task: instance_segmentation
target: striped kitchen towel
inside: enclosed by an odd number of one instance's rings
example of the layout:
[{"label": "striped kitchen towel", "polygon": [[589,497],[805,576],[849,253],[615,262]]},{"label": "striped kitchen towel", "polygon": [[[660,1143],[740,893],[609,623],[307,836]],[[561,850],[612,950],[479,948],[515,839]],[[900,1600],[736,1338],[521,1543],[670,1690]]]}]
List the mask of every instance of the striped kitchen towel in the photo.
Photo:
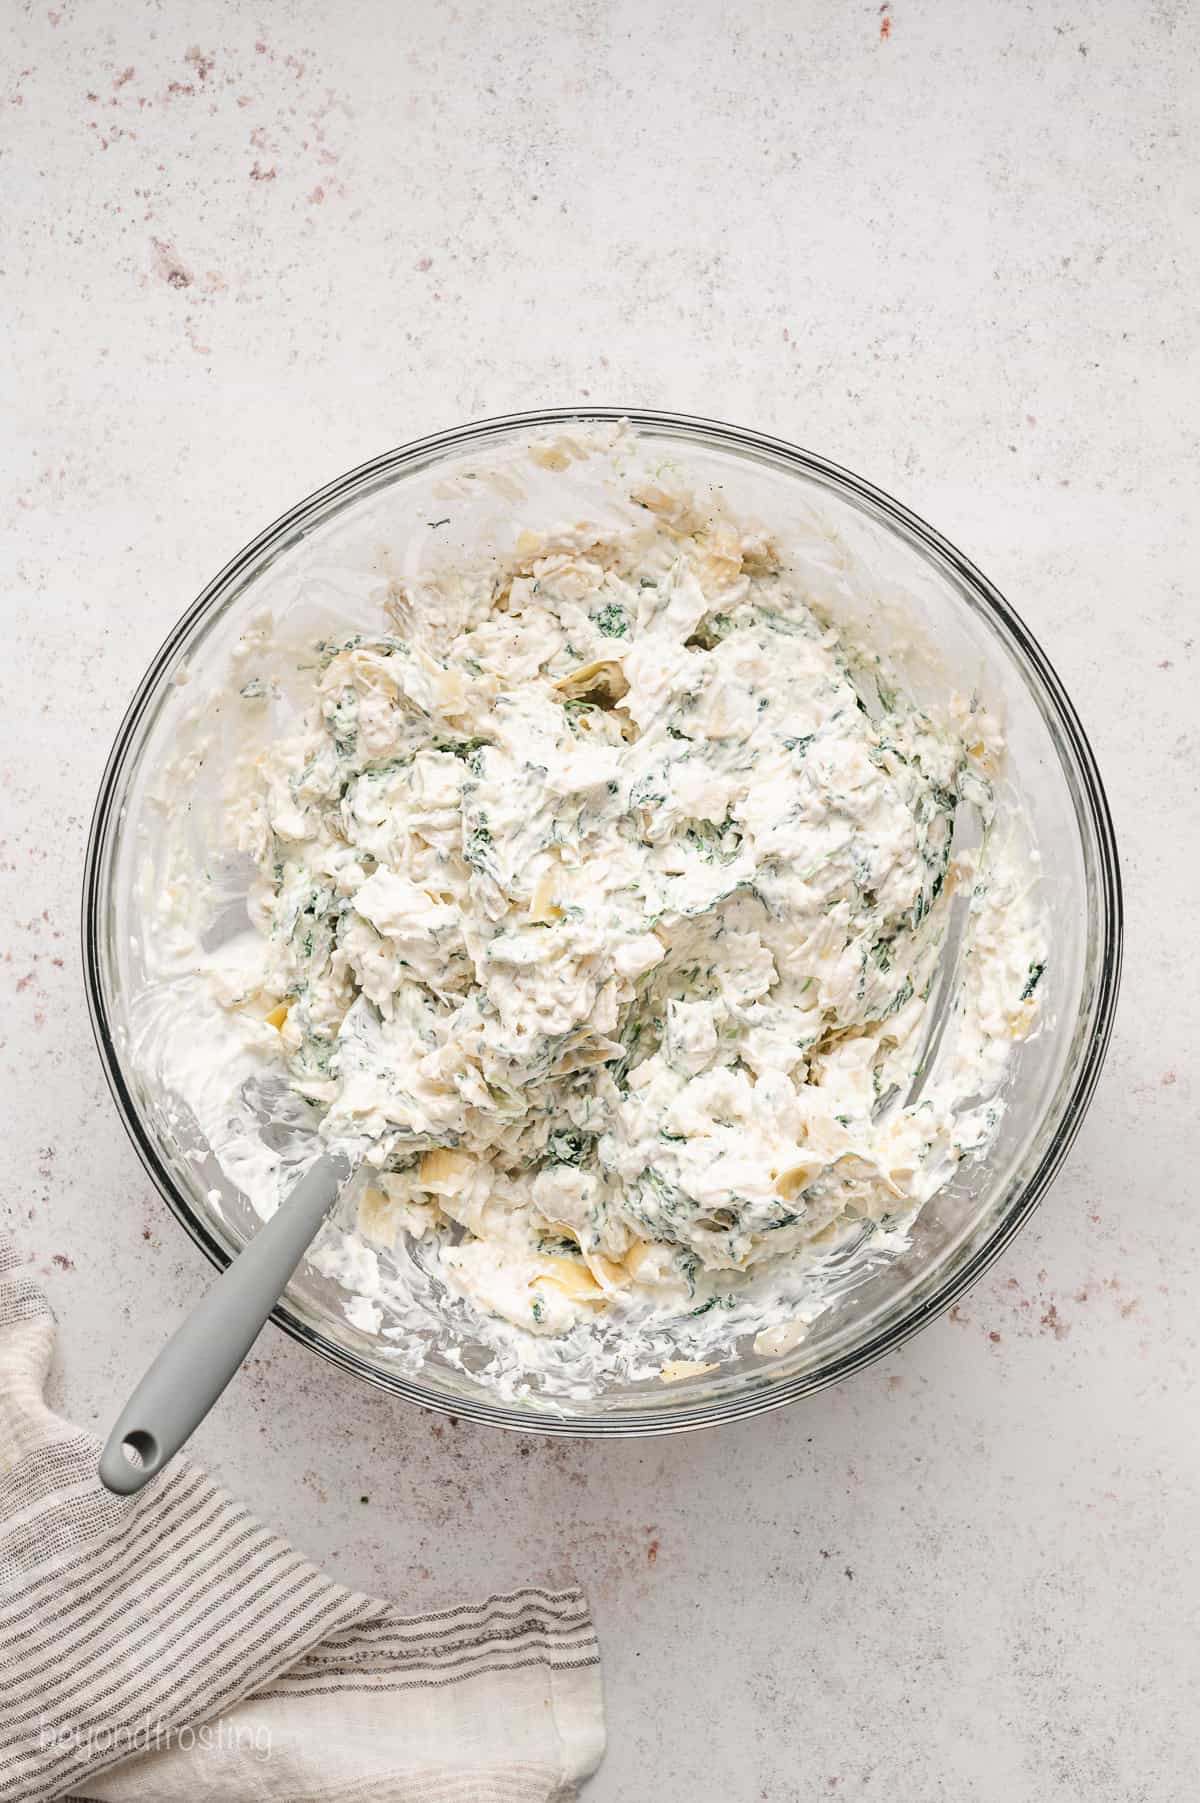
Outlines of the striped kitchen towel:
[{"label": "striped kitchen towel", "polygon": [[604,1736],[598,1645],[582,1593],[536,1588],[415,1616],[336,1584],[182,1457],[140,1495],[114,1498],[96,1478],[97,1442],[48,1410],[42,1395],[55,1330],[48,1304],[7,1238],[0,1234],[0,1803],[36,1803],[62,1797],[141,1803],[210,1799],[337,1803],[535,1803],[570,1797],[601,1760]]}]

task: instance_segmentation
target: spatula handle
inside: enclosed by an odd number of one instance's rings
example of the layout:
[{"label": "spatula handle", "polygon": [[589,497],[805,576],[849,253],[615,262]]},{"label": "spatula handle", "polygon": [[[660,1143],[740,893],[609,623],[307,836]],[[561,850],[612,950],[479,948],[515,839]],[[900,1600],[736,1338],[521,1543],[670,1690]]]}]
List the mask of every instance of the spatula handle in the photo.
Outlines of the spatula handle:
[{"label": "spatula handle", "polygon": [[[132,1495],[158,1474],[205,1417],[243,1361],[352,1170],[350,1159],[334,1152],[323,1156],[299,1181],[290,1195],[210,1288],[165,1345],[133,1393],[109,1435],[99,1463],[100,1480],[115,1494]],[[130,1448],[140,1462],[132,1462]]]}]

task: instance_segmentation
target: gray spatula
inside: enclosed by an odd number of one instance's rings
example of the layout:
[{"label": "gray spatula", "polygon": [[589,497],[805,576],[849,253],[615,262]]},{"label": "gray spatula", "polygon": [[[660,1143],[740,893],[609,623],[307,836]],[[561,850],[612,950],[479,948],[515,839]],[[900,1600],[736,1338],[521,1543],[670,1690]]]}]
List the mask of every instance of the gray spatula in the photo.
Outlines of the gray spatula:
[{"label": "gray spatula", "polygon": [[203,1420],[246,1357],[299,1262],[355,1168],[355,1160],[341,1151],[324,1153],[298,1182],[290,1195],[218,1279],[169,1340],[142,1379],[112,1429],[99,1461],[99,1478],[109,1490],[122,1495],[134,1494],[158,1474]]}]

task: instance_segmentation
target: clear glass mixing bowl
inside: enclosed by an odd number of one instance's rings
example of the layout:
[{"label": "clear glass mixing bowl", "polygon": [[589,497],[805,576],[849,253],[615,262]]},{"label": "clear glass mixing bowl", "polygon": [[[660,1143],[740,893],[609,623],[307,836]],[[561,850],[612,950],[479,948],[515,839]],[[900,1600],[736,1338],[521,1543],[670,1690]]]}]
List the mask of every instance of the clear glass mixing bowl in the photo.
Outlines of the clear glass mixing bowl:
[{"label": "clear glass mixing bowl", "polygon": [[[380,587],[399,574],[411,582],[438,560],[511,548],[513,520],[535,527],[553,517],[597,517],[586,460],[557,475],[553,502],[539,498],[528,441],[611,428],[626,419],[642,453],[680,470],[694,488],[719,487],[736,515],[760,520],[788,541],[790,524],[802,524],[799,577],[843,621],[857,618],[891,645],[915,689],[980,691],[1006,725],[1011,783],[1042,856],[1040,887],[1054,950],[1043,980],[1042,1028],[1018,1051],[999,1134],[984,1160],[967,1162],[918,1217],[906,1251],[865,1271],[791,1352],[769,1359],[738,1346],[716,1371],[667,1386],[651,1381],[607,1389],[585,1401],[502,1401],[465,1369],[432,1353],[416,1378],[398,1369],[387,1345],[347,1322],[340,1288],[307,1264],[297,1273],[273,1317],[289,1333],[344,1368],[427,1407],[523,1431],[594,1435],[668,1432],[708,1425],[779,1406],[858,1370],[948,1307],[998,1254],[1040,1201],[1072,1142],[1095,1085],[1113,1020],[1121,955],[1121,887],[1111,819],[1094,759],[1067,694],[1028,630],[988,580],[934,530],[861,478],[783,442],[710,421],[658,413],[589,408],[544,411],[470,425],[393,450],[330,484],[264,531],[209,584],[171,633],[139,685],[117,736],[99,791],[87,856],[83,910],[84,957],[92,1021],[109,1084],[133,1143],[165,1200],[212,1262],[222,1268],[254,1229],[257,1217],[131,1058],[130,1007],[146,980],[137,887],[162,819],[151,792],[205,683],[227,681],[229,651],[254,616],[313,604],[341,625],[378,624]],[[913,646],[936,645],[938,670]]]}]

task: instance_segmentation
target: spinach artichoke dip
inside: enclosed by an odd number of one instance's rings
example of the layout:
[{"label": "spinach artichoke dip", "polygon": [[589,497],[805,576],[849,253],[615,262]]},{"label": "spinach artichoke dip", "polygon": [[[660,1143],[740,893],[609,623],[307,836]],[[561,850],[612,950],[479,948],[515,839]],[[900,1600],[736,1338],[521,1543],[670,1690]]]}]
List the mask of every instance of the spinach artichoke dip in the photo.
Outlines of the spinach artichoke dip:
[{"label": "spinach artichoke dip", "polygon": [[[313,1257],[352,1292],[351,1321],[420,1355],[405,1319],[466,1323],[505,1350],[504,1369],[545,1364],[554,1341],[581,1383],[600,1369],[588,1345],[640,1344],[666,1380],[717,1364],[732,1335],[749,1331],[764,1354],[787,1351],[825,1301],[799,1281],[855,1247],[897,1248],[922,1204],[990,1141],[1011,1048],[1034,1027],[1045,946],[1027,880],[990,839],[991,798],[1003,764],[1002,734],[976,698],[949,698],[939,718],[909,699],[878,655],[844,639],[791,575],[771,535],[652,483],[634,490],[630,524],[514,531],[511,556],[445,574],[418,594],[393,581],[376,631],[322,639],[302,663],[308,701],[240,763],[234,811],[240,848],[254,859],[250,944],[211,981],[260,1062],[281,1070],[322,1137],[369,1144],[369,1173]],[[253,632],[240,646],[236,707],[253,710],[270,698]],[[946,946],[956,937],[952,991],[944,990]],[[248,1159],[225,1166],[248,1189]],[[923,1068],[939,1040],[936,1079]]]}]

